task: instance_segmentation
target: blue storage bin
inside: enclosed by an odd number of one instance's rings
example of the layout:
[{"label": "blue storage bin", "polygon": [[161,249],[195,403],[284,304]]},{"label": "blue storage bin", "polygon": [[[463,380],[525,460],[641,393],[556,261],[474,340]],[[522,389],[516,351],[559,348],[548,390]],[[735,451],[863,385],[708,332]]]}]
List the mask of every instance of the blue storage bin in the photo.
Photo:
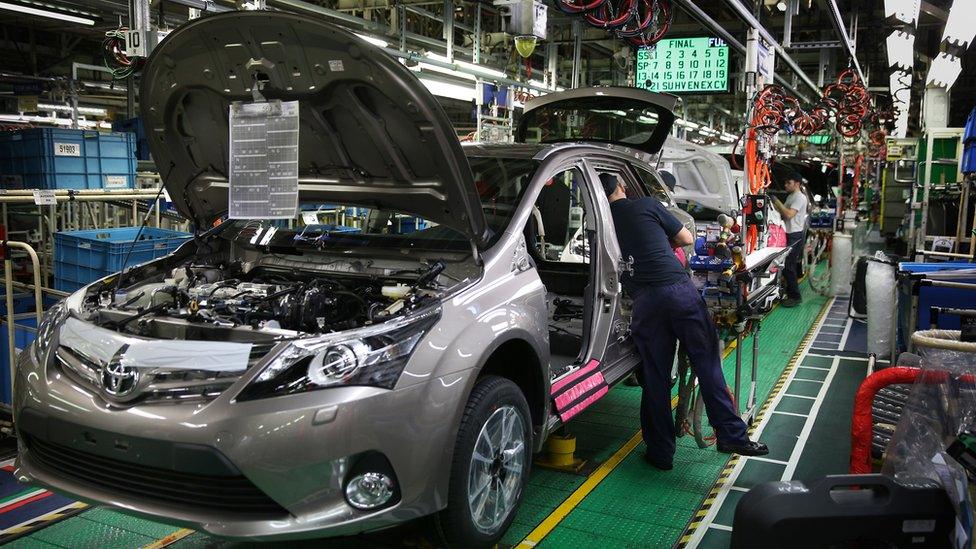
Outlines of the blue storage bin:
[{"label": "blue storage bin", "polygon": [[427,226],[426,220],[416,217],[397,217],[394,223],[397,229],[397,234],[405,234],[425,229]]},{"label": "blue storage bin", "polygon": [[976,141],[967,144],[965,147],[962,159],[961,170],[964,174],[969,174],[976,173]]},{"label": "blue storage bin", "polygon": [[138,241],[133,242],[139,230],[137,226],[113,229],[61,232],[55,234],[54,271],[54,287],[63,291],[74,291],[95,280],[120,271],[126,267],[141,264],[169,254],[191,237],[190,233],[147,227],[142,229]]},{"label": "blue storage bin", "polygon": [[[8,335],[9,325],[5,320],[0,322],[0,398],[4,404],[10,405],[12,400],[11,368],[10,370]],[[13,325],[15,341],[14,340],[15,352],[18,354],[25,349],[36,337],[36,315],[32,312],[15,316]]]},{"label": "blue storage bin", "polygon": [[54,128],[32,128],[8,132],[0,132],[0,181],[12,188],[39,189],[78,189],[131,188],[135,186],[136,161],[135,154],[135,135],[131,133],[108,133],[86,130]]},{"label": "blue storage bin", "polygon": [[[937,306],[971,309],[976,309],[976,291],[950,288],[940,288],[928,286],[919,288],[918,301],[918,313],[917,322],[913,330],[926,330],[930,328],[930,307]],[[972,277],[952,279],[957,282],[976,284],[976,264],[964,262],[921,263],[909,262],[903,262],[898,264],[899,272],[908,273],[925,273],[948,270],[972,270]],[[958,316],[952,315],[940,316],[940,329],[960,329],[960,320]],[[900,311],[902,331],[906,332],[905,327],[907,323],[907,307],[902,306]],[[901,301],[904,306],[909,300],[905,292],[908,288],[903,288]],[[910,337],[912,332],[902,333],[903,341],[907,341],[906,337]]]},{"label": "blue storage bin", "polygon": [[976,107],[974,107],[967,119],[964,129],[964,134],[963,139],[964,143],[976,142]]},{"label": "blue storage bin", "polygon": [[128,132],[135,134],[136,144],[135,152],[137,160],[151,160],[150,152],[142,121],[138,116],[130,119],[114,121],[112,125],[113,132]]},{"label": "blue storage bin", "polygon": [[307,225],[306,227],[297,230],[299,235],[304,229],[309,234],[314,234],[325,231],[332,233],[360,233],[362,229],[358,228],[340,225],[328,224],[315,224],[313,225]]}]

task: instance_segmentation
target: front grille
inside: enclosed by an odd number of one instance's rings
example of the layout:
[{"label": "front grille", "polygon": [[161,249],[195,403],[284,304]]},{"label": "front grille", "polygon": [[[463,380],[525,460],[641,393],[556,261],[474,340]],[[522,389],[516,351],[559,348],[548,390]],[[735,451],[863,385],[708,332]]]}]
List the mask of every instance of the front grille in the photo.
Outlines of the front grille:
[{"label": "front grille", "polygon": [[[242,372],[221,372],[198,370],[157,370],[150,373],[146,384],[138,390],[142,396],[126,403],[208,401],[214,399],[239,379]],[[101,393],[101,365],[73,349],[63,345],[57,348],[55,352],[56,363],[60,370],[75,382],[95,393]],[[250,351],[248,367],[255,365],[273,349],[275,342],[268,343],[253,343]]]},{"label": "front grille", "polygon": [[209,476],[144,466],[92,454],[22,433],[33,461],[50,474],[99,489],[147,501],[207,512],[266,519],[282,519],[289,513],[243,476]]}]

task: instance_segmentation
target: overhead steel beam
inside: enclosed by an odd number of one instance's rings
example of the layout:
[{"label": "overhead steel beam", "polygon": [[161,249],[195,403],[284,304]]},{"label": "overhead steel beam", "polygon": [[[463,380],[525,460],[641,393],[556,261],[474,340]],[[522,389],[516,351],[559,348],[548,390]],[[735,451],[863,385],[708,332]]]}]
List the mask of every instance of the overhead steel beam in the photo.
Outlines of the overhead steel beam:
[{"label": "overhead steel beam", "polygon": [[792,42],[788,49],[795,50],[803,50],[841,48],[842,46],[841,42],[836,40],[832,41],[821,41],[799,42]]},{"label": "overhead steel beam", "polygon": [[[691,0],[674,0],[688,15],[697,20],[704,26],[714,32],[734,49],[741,54],[745,54],[745,46],[740,42],[723,26],[702,10]],[[805,102],[810,102],[808,97],[801,92],[780,74],[776,74],[775,78],[777,82],[794,93],[798,98]],[[820,93],[819,87],[816,93]]]},{"label": "overhead steel beam", "polygon": [[766,41],[770,43],[775,50],[777,54],[809,88],[819,95],[821,92],[820,88],[813,82],[786,51],[761,24],[746,6],[739,0],[725,0],[728,5],[733,9],[740,18],[759,32]]},{"label": "overhead steel beam", "polygon": [[831,21],[839,38],[844,48],[848,54],[855,70],[862,82],[866,81],[856,56],[854,44],[845,26],[842,16],[835,0],[825,0],[828,8],[831,14]]}]

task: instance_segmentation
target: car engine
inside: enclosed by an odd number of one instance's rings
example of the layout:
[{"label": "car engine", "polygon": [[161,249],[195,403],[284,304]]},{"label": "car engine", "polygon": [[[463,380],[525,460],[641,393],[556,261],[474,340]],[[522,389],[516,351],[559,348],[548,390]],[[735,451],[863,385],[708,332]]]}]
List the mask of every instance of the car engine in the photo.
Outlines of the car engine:
[{"label": "car engine", "polygon": [[301,333],[321,333],[345,330],[384,321],[428,303],[438,295],[431,282],[444,266],[437,262],[427,268],[405,274],[413,277],[384,279],[377,277],[320,275],[259,267],[249,271],[240,262],[223,265],[201,265],[187,264],[171,270],[165,278],[132,286],[113,293],[103,291],[99,299],[102,311],[112,312],[102,326],[137,333],[144,331],[135,328],[150,318],[175,318],[227,328],[242,327],[283,330]]}]

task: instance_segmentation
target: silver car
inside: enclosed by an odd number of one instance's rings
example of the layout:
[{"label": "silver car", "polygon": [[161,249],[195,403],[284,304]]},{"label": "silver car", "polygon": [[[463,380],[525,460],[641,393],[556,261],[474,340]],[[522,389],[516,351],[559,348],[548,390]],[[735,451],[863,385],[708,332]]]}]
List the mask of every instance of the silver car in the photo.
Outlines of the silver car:
[{"label": "silver car", "polygon": [[[639,362],[629,335],[629,311],[618,281],[622,261],[598,174],[618,173],[634,196],[652,195],[674,206],[653,165],[673,121],[674,97],[635,89],[591,88],[550,95],[527,103],[514,145],[462,147],[439,104],[407,67],[352,34],[330,24],[284,13],[240,12],[202,18],[174,31],[159,45],[145,67],[140,101],[151,149],[173,204],[198,227],[208,227],[171,255],[92,283],[47,312],[36,342],[18,358],[14,404],[20,446],[16,477],[88,501],[231,538],[274,539],[350,535],[434,514],[449,544],[482,547],[496,542],[511,522],[523,495],[532,458],[551,432],[598,400]],[[267,99],[300,101],[300,202],[357,227],[350,231],[311,220],[305,226],[222,219],[228,208],[228,109],[233,101],[252,101],[256,88]]]}]

